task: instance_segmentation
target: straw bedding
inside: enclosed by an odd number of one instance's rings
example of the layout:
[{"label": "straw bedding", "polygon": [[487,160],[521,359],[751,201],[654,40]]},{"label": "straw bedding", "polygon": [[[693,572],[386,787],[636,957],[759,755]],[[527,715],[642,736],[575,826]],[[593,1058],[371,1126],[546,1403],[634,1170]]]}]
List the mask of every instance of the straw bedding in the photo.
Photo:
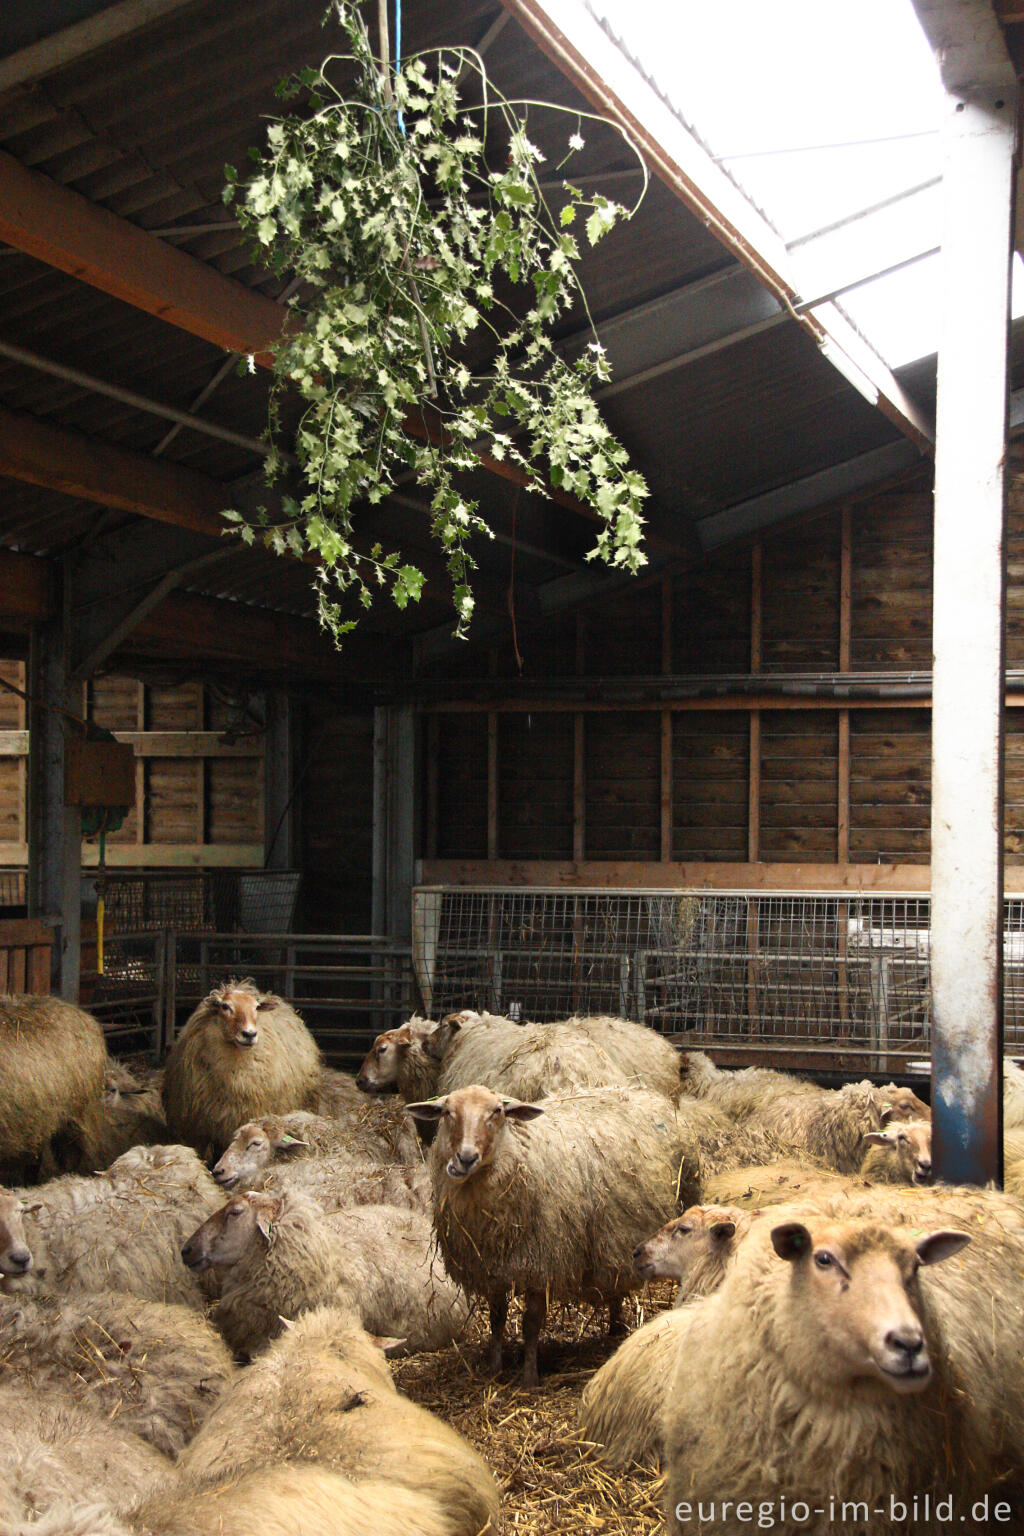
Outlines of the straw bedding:
[{"label": "straw bedding", "polygon": [[[601,1316],[588,1308],[565,1307],[549,1312],[548,1329],[540,1345],[540,1389],[522,1390],[519,1385],[522,1347],[506,1347],[506,1368],[497,1380],[487,1373],[486,1321],[477,1315],[461,1342],[437,1353],[412,1356],[392,1363],[398,1389],[454,1426],[483,1454],[502,1491],[504,1530],[520,1536],[650,1536],[663,1532],[662,1501],[664,1481],[647,1468],[634,1466],[614,1472],[603,1466],[577,1426],[577,1411],[583,1388],[621,1341],[607,1338]],[[667,1280],[624,1302],[624,1319],[631,1328],[672,1304],[673,1284]]]}]

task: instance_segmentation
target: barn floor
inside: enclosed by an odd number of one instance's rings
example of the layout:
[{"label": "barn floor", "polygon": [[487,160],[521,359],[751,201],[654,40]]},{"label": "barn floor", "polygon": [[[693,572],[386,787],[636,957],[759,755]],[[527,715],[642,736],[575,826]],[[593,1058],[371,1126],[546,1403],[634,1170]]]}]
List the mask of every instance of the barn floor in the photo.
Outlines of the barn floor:
[{"label": "barn floor", "polygon": [[[565,1308],[553,1317],[541,1340],[539,1359],[541,1378],[539,1390],[526,1392],[518,1384],[523,1348],[517,1335],[506,1347],[506,1367],[500,1379],[491,1378],[486,1369],[486,1319],[475,1316],[463,1341],[435,1354],[420,1354],[393,1363],[393,1375],[400,1390],[459,1430],[482,1453],[502,1490],[504,1530],[530,1536],[646,1536],[664,1529],[661,1510],[663,1478],[638,1466],[621,1473],[604,1467],[584,1440],[575,1420],[580,1396],[591,1375],[611,1356],[619,1340],[609,1340],[602,1319],[590,1309]],[[671,1303],[672,1283],[661,1283],[625,1305],[623,1314],[631,1330]],[[518,1329],[518,1317],[510,1311],[510,1332]]]}]

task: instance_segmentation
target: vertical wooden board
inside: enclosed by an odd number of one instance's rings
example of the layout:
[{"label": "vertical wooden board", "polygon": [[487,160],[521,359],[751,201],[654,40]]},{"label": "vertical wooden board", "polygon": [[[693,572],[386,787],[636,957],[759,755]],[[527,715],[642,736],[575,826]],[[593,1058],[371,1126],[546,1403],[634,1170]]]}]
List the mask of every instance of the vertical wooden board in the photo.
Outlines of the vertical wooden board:
[{"label": "vertical wooden board", "polygon": [[487,716],[482,713],[440,717],[438,759],[439,765],[438,858],[485,858],[487,854]]},{"label": "vertical wooden board", "polygon": [[497,760],[499,824],[498,841],[499,857],[517,859],[570,859],[573,855],[573,763],[574,717],[568,713],[545,712],[532,715],[518,712],[499,715]]},{"label": "vertical wooden board", "polygon": [[207,841],[212,844],[262,843],[264,836],[260,787],[263,770],[263,758],[205,759],[208,781],[207,804]]},{"label": "vertical wooden board", "polygon": [[20,841],[22,821],[22,760],[11,758],[0,758],[0,841]]},{"label": "vertical wooden board", "polygon": [[175,731],[198,730],[202,728],[201,696],[192,682],[174,686],[152,686],[149,690],[149,715],[148,728],[152,730],[171,730]]},{"label": "vertical wooden board", "polygon": [[98,725],[111,731],[138,730],[136,707],[138,684],[134,679],[112,675],[100,675],[90,680],[90,718]]},{"label": "vertical wooden board", "polygon": [[930,485],[924,480],[919,485],[887,491],[852,508],[851,551],[851,622],[850,665],[852,670],[931,669],[932,575],[933,549],[932,500]]},{"label": "vertical wooden board", "polygon": [[373,743],[373,711],[352,711],[323,718],[312,708],[303,723],[304,741],[300,853],[302,870],[301,919],[308,932],[370,933],[372,925]]},{"label": "vertical wooden board", "polygon": [[148,789],[149,841],[154,844],[178,843],[189,844],[193,838],[197,817],[194,763],[187,759],[150,758],[149,762]]},{"label": "vertical wooden board", "polygon": [[660,858],[660,814],[661,756],[660,717],[657,711],[621,713],[592,713],[587,720],[586,747],[586,818],[588,858],[600,860]]},{"label": "vertical wooden board", "polygon": [[838,728],[837,711],[763,711],[762,716],[761,827],[760,856],[766,862],[828,862],[836,859],[838,816],[837,784]]},{"label": "vertical wooden board", "polygon": [[672,858],[682,861],[746,861],[748,849],[749,750],[750,738],[748,711],[686,711],[676,712],[673,718],[673,821]]},{"label": "vertical wooden board", "polygon": [[1024,477],[1018,469],[1007,476],[1006,527],[1006,600],[1005,615],[1006,667],[1018,669],[1024,667]]},{"label": "vertical wooden board", "polygon": [[722,673],[745,673],[748,669],[750,649],[750,555],[748,550],[734,550],[711,558],[698,568],[681,574],[676,578],[672,611],[672,671],[679,674]]},{"label": "vertical wooden board", "polygon": [[[19,696],[6,688],[0,686],[0,730],[9,730],[24,729],[24,717],[25,703]],[[26,689],[25,663],[15,660],[0,660],[0,677],[23,691]]]},{"label": "vertical wooden board", "polygon": [[831,514],[785,532],[763,538],[761,666],[764,672],[835,669],[838,664],[840,568],[840,527],[838,514]]},{"label": "vertical wooden board", "polygon": [[851,862],[889,863],[894,862],[927,863],[929,858],[931,803],[931,718],[929,709],[887,710],[850,710],[850,818],[849,851]]},{"label": "vertical wooden board", "polygon": [[600,642],[596,650],[592,646],[589,671],[602,676],[652,676],[662,671],[661,612],[661,587],[648,584],[635,590],[628,589],[603,603],[593,637]]}]

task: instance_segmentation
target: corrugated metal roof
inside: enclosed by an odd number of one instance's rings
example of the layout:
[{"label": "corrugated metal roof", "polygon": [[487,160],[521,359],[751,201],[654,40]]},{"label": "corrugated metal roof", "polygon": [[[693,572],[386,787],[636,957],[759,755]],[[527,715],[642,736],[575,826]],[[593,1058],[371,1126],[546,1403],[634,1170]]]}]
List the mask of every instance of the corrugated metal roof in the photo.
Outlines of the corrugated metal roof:
[{"label": "corrugated metal roof", "polygon": [[[241,163],[277,107],[272,87],[283,74],[321,57],[330,41],[321,28],[322,0],[199,0],[156,24],[0,98],[0,150],[262,294],[278,293],[282,280],[256,268],[221,199],[224,162]],[[896,429],[865,402],[790,320],[615,395],[604,408],[653,485],[652,526],[679,549],[688,528],[720,510],[895,439]],[[180,409],[187,409],[225,362],[220,349],[22,254],[0,251],[0,333],[5,339]],[[588,256],[583,276],[597,326],[663,295],[692,304],[692,287],[731,261],[708,229],[661,182],[653,182],[638,215]],[[481,606],[500,612],[511,569],[513,524],[518,541],[514,578],[527,590],[557,578],[592,545],[595,529],[577,514],[514,492],[507,483],[482,474],[473,480],[505,541],[479,550]],[[0,403],[114,443],[151,454],[167,433],[168,422],[0,358]],[[98,516],[96,507],[36,487],[6,482],[0,504],[0,542],[50,554],[84,537]],[[296,613],[313,611],[308,568],[242,550],[197,580],[197,589]],[[488,50],[488,73],[509,96],[583,105],[575,90],[511,19]],[[495,0],[420,0],[405,16],[406,49],[478,41],[503,13]],[[264,429],[268,379],[230,372],[199,414],[256,438]],[[227,484],[258,469],[258,455],[184,429],[163,456]],[[582,170],[611,176],[608,188],[625,198],[630,157],[616,134],[590,128]],[[430,582],[426,601],[402,614],[383,607],[373,622],[401,634],[447,621],[444,595]],[[393,507],[384,526],[415,550],[432,551],[423,516]],[[531,128],[555,165],[567,128],[532,116]],[[926,398],[934,370],[927,363],[909,372],[911,387]],[[551,549],[548,562],[520,546]],[[578,315],[563,325],[566,335],[580,326]],[[213,231],[167,235],[211,224]]]}]

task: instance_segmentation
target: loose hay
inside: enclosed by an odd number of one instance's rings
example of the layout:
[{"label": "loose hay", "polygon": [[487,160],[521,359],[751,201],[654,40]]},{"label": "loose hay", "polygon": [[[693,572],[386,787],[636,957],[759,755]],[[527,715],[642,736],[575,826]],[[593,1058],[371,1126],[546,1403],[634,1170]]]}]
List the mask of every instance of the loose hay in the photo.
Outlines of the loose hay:
[{"label": "loose hay", "polygon": [[[564,1307],[552,1313],[540,1350],[540,1389],[523,1390],[518,1385],[522,1348],[508,1347],[506,1368],[499,1379],[491,1378],[486,1369],[486,1322],[478,1314],[461,1342],[435,1354],[414,1356],[394,1363],[394,1377],[399,1390],[458,1429],[485,1457],[502,1489],[504,1529],[531,1536],[649,1536],[663,1531],[662,1498],[664,1479],[637,1465],[616,1473],[601,1465],[576,1423],[581,1392],[592,1375],[613,1352],[620,1340],[607,1338],[604,1318],[589,1308]],[[674,1286],[668,1281],[624,1303],[624,1317],[631,1329],[671,1304]]]}]

